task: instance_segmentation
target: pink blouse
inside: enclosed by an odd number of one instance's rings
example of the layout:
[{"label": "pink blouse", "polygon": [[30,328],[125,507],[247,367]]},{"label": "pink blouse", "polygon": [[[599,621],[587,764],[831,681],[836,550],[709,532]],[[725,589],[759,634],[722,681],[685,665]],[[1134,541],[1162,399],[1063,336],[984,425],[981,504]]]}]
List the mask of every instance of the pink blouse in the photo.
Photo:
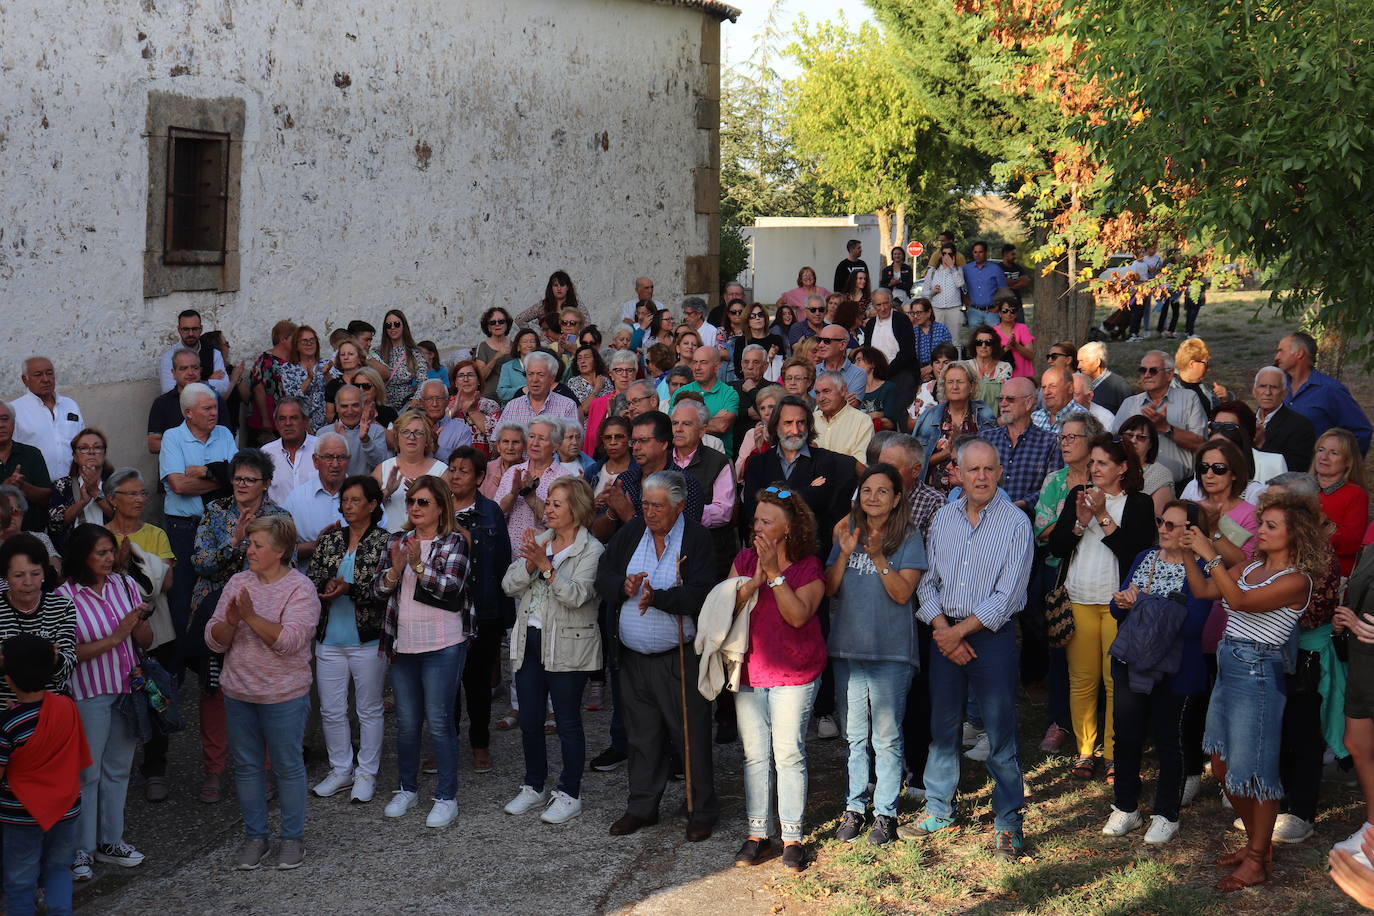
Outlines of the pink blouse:
[{"label": "pink blouse", "polygon": [[[308,694],[312,681],[310,662],[312,645],[320,612],[320,601],[312,581],[298,571],[292,569],[274,583],[264,583],[251,571],[236,573],[225,585],[213,616],[205,626],[204,639],[210,650],[225,655],[220,682],[226,696],[243,702],[272,705]],[[214,625],[226,621],[229,601],[243,590],[249,592],[255,614],[282,626],[278,638],[270,645],[240,619],[231,644],[221,644],[213,636]]]},{"label": "pink blouse", "polygon": [[[782,618],[771,588],[766,585],[758,591],[758,598],[750,616],[750,648],[745,660],[742,684],[761,688],[807,684],[820,676],[827,659],[827,651],[818,616],[814,615],[801,627],[794,627]],[[781,574],[794,591],[811,582],[821,580],[823,573],[819,559],[813,555],[795,562]],[[757,556],[751,548],[745,548],[735,557],[734,566],[739,575],[753,576],[757,566]]]},{"label": "pink blouse", "polygon": [[996,330],[1003,346],[1011,357],[1013,370],[1012,377],[1021,377],[1034,378],[1035,374],[1033,361],[1010,348],[1010,342],[1014,341],[1024,346],[1030,347],[1036,339],[1024,323],[1018,323],[1014,326],[1010,339],[1004,334],[1000,323],[993,326]]}]

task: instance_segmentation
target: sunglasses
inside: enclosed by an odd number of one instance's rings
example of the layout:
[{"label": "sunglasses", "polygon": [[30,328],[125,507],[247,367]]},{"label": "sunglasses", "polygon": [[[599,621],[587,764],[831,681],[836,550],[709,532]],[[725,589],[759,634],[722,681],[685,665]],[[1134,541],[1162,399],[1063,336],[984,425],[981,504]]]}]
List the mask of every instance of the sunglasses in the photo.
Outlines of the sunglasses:
[{"label": "sunglasses", "polygon": [[763,492],[774,495],[781,499],[787,499],[793,495],[792,491],[771,486],[764,489]]},{"label": "sunglasses", "polygon": [[1230,473],[1230,468],[1228,464],[1218,462],[1216,463],[1200,463],[1198,466],[1198,474],[1203,475],[1210,474],[1216,476],[1220,476]]},{"label": "sunglasses", "polygon": [[434,504],[430,498],[424,497],[406,497],[405,502],[406,506],[418,506],[422,508],[427,508]]},{"label": "sunglasses", "polygon": [[824,307],[807,307],[806,311],[810,313],[817,314],[824,312]]},{"label": "sunglasses", "polygon": [[576,327],[579,322],[573,318],[569,320],[564,320],[560,321],[560,327]]},{"label": "sunglasses", "polygon": [[1213,422],[1208,424],[1209,428],[1213,433],[1222,432],[1237,432],[1240,428],[1238,424],[1227,422]]},{"label": "sunglasses", "polygon": [[1150,366],[1152,367],[1141,366],[1139,369],[1139,374],[1143,376],[1152,376],[1166,371],[1163,367],[1158,367]]},{"label": "sunglasses", "polygon": [[354,385],[361,390],[372,390],[374,386],[369,382],[359,382]]},{"label": "sunglasses", "polygon": [[976,347],[990,347],[994,346],[994,341],[984,338],[975,340],[974,345]]},{"label": "sunglasses", "polygon": [[1051,351],[1047,355],[1049,359],[1064,358],[1069,358],[1069,354],[1060,352]]},{"label": "sunglasses", "polygon": [[397,431],[398,436],[408,439],[418,439],[426,435],[425,429],[403,429]]},{"label": "sunglasses", "polygon": [[728,314],[733,317],[737,317],[743,314],[743,310],[739,309],[733,309],[729,310]]},{"label": "sunglasses", "polygon": [[1177,523],[1165,519],[1161,517],[1156,517],[1155,520],[1156,527],[1166,531],[1171,532],[1177,529],[1183,529],[1187,527],[1187,523]]},{"label": "sunglasses", "polygon": [[750,320],[764,320],[768,317],[765,313],[754,313],[749,316]]},{"label": "sunglasses", "polygon": [[492,327],[499,326],[503,327],[508,325],[508,322],[504,319],[492,319],[488,321],[488,325]]},{"label": "sunglasses", "polygon": [[1016,311],[1015,308],[1003,308],[999,310],[1000,314],[1015,314]]},{"label": "sunglasses", "polygon": [[1144,432],[1126,432],[1121,434],[1122,437],[1131,441],[1148,441],[1150,438],[1149,434]]},{"label": "sunglasses", "polygon": [[822,336],[818,338],[821,342],[832,344],[841,343],[847,343],[847,338],[835,338]]},{"label": "sunglasses", "polygon": [[399,322],[386,322],[383,326],[387,329],[398,329],[402,327],[402,324]]}]

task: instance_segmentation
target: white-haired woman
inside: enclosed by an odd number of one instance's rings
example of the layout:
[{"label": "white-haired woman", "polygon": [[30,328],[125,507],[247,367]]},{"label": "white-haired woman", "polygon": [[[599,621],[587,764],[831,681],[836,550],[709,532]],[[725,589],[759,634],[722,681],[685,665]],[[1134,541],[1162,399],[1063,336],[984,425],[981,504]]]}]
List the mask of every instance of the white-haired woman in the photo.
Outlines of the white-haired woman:
[{"label": "white-haired woman", "polygon": [[507,518],[509,536],[513,546],[523,543],[525,530],[533,529],[537,535],[544,530],[544,503],[547,498],[549,486],[558,478],[567,474],[567,470],[558,459],[557,452],[562,443],[565,429],[564,422],[559,418],[547,415],[540,415],[529,421],[526,444],[527,460],[506,470],[493,498]]}]

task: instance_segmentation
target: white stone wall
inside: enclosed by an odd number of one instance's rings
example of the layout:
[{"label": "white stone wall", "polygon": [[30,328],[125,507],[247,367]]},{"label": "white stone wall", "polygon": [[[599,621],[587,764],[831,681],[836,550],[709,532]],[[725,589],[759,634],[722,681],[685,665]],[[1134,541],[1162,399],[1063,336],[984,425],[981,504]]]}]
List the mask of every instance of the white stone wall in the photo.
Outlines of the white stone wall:
[{"label": "white stone wall", "polygon": [[[0,5],[0,360],[6,374],[0,395],[18,394],[21,356],[41,350],[58,366],[59,386],[115,437],[115,461],[140,454],[156,356],[174,341],[175,313],[190,306],[202,310],[208,327],[225,329],[238,358],[264,348],[271,323],[282,316],[311,323],[322,335],[356,317],[379,324],[386,307],[404,308],[418,337],[432,337],[444,348],[477,343],[476,316],[491,304],[521,309],[538,298],[552,269],[568,269],[598,323],[614,323],[614,304],[631,297],[636,274],[654,275],[659,298],[676,302],[684,292],[684,256],[708,252],[708,219],[694,212],[692,169],[711,163],[710,134],[696,126],[696,105],[711,71],[700,64],[703,12],[637,0],[415,0],[385,4],[343,0],[95,0],[75,6],[43,0],[10,0]],[[186,95],[241,97],[248,107],[242,178],[241,290],[142,297],[148,148],[143,136],[148,92],[154,88]]]}]

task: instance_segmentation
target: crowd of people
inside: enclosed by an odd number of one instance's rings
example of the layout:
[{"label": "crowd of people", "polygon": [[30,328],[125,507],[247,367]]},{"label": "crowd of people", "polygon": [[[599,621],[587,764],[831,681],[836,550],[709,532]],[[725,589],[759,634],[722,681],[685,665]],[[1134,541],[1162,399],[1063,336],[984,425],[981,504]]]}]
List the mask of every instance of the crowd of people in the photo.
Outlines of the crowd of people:
[{"label": "crowd of people", "polygon": [[[563,270],[551,274],[542,298],[516,315],[497,305],[480,314],[481,342],[448,361],[393,308],[380,327],[353,319],[327,335],[283,319],[271,328],[271,348],[239,361],[193,310],[178,316],[178,344],[162,355],[146,433],[159,475],[147,481],[57,388],[57,368],[41,355],[24,361],[24,395],[0,408],[0,626],[9,717],[0,723],[0,817],[9,908],[41,882],[54,913],[99,863],[135,867],[143,860],[122,819],[136,758],[148,803],[167,800],[169,745],[199,740],[202,803],[221,802],[231,775],[246,834],[235,867],[302,865],[311,795],[368,804],[382,791],[385,817],[404,818],[427,796],[426,827],[443,828],[458,818],[463,709],[472,771],[504,771],[513,791],[504,812],[559,825],[583,814],[583,775],[628,767],[625,806],[608,831],[623,836],[657,823],[668,782],[684,779],[687,840],[709,838],[721,814],[713,746],[742,743],[745,820],[735,865],[807,866],[808,735],[848,742],[848,787],[836,838],[879,845],[942,833],[970,815],[957,799],[961,767],[984,765],[993,779],[993,854],[1009,861],[1024,855],[1020,714],[1044,715],[1043,751],[1065,755],[1072,776],[1113,785],[1103,833],[1169,843],[1209,769],[1248,836],[1243,848],[1218,859],[1227,891],[1268,879],[1274,844],[1312,836],[1324,756],[1351,757],[1374,820],[1374,538],[1362,465],[1372,427],[1344,385],[1318,371],[1314,338],[1293,330],[1244,392],[1208,379],[1208,346],[1193,336],[1117,375],[1102,341],[1055,341],[1040,360],[1020,299],[1030,281],[1009,245],[998,263],[944,235],[921,276],[896,248],[874,284],[853,241],[826,291],[809,265],[774,304],[752,301],[732,282],[716,308],[694,296],[669,309],[646,276],[600,328]],[[315,705],[329,769],[311,788],[302,749]],[[582,712],[610,706],[610,746],[589,754]],[[490,728],[519,729],[524,763],[492,760]],[[1142,757],[1152,743],[1158,774],[1149,818],[1141,806]],[[195,684],[199,735],[182,731],[176,701]],[[386,716],[395,719],[395,773],[381,766]],[[910,823],[897,822],[902,795],[925,802]],[[1335,846],[1365,867],[1359,833]],[[281,807],[279,843],[270,842],[268,799]],[[551,775],[546,735],[557,734],[559,771]],[[72,783],[24,774],[40,762]]]}]

